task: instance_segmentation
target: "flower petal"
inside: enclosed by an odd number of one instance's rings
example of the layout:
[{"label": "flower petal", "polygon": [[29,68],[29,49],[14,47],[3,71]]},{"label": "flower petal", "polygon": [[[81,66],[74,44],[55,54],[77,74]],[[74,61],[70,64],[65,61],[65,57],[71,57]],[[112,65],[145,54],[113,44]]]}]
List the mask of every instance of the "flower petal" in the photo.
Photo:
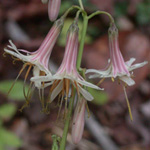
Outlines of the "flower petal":
[{"label": "flower petal", "polygon": [[63,87],[63,82],[61,80],[60,82],[57,86],[52,92],[51,97],[51,103],[61,91]]},{"label": "flower petal", "polygon": [[97,86],[84,80],[85,81],[79,80],[77,80],[77,82],[85,86],[95,89],[100,90],[104,90],[104,89]]},{"label": "flower petal", "polygon": [[131,66],[136,59],[134,58],[130,58],[130,60],[126,62],[126,64],[129,68]]},{"label": "flower petal", "polygon": [[123,76],[119,77],[119,79],[126,83],[128,86],[131,86],[135,84],[135,81],[130,77],[126,76]]},{"label": "flower petal", "polygon": [[148,64],[148,61],[144,61],[144,62],[132,65],[129,69],[129,71],[131,71],[138,68],[142,67],[147,64]]},{"label": "flower petal", "polygon": [[86,100],[91,101],[94,99],[92,95],[87,91],[84,89],[79,85],[78,84],[79,91],[83,96]]}]

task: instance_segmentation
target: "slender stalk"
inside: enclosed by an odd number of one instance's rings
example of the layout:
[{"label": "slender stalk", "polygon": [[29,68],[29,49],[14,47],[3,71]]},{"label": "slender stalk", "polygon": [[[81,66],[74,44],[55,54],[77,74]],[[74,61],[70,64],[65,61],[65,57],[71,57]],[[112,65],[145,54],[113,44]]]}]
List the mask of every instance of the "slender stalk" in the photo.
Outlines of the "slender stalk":
[{"label": "slender stalk", "polygon": [[63,133],[62,139],[60,143],[60,149],[58,150],[65,150],[67,137],[68,132],[71,118],[72,117],[72,113],[74,101],[75,95],[74,95],[72,99],[70,99],[68,111],[66,120],[65,121],[65,125]]},{"label": "slender stalk", "polygon": [[82,9],[78,6],[75,5],[71,7],[65,12],[65,14],[61,17],[65,17],[63,18],[67,17],[67,16],[70,12],[71,11],[75,9],[81,10]]},{"label": "slender stalk", "polygon": [[84,9],[83,5],[82,0],[79,0],[79,2],[81,9],[83,9],[84,11]]},{"label": "slender stalk", "polygon": [[104,14],[108,16],[112,24],[113,22],[114,24],[114,20],[112,16],[110,16],[112,15],[107,12],[103,11],[97,11],[93,13],[89,16],[88,15],[88,19],[90,19],[95,16],[97,15]]},{"label": "slender stalk", "polygon": [[81,38],[79,49],[77,61],[77,68],[79,71],[81,64],[82,56],[84,48],[85,39],[87,30],[88,22],[88,18],[86,14],[83,14],[83,25],[82,29]]}]

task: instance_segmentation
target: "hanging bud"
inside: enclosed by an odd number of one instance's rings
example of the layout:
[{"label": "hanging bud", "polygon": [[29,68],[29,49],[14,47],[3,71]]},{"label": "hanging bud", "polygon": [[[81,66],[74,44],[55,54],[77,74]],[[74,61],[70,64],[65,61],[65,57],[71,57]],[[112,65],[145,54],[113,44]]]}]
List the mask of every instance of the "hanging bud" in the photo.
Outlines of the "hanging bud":
[{"label": "hanging bud", "polygon": [[55,21],[56,20],[58,16],[61,3],[61,0],[49,0],[48,7],[48,12],[49,18],[51,21]]},{"label": "hanging bud", "polygon": [[72,140],[74,144],[78,144],[82,138],[83,133],[84,129],[85,119],[85,108],[86,102],[83,98],[82,100],[77,103],[79,103],[76,108],[73,120],[72,131]]}]

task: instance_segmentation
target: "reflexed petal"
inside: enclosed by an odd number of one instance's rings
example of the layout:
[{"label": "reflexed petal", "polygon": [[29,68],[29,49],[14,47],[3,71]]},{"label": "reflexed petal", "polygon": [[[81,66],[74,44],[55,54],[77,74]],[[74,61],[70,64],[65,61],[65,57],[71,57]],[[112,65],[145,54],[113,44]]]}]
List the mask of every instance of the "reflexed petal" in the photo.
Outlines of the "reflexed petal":
[{"label": "reflexed petal", "polygon": [[131,86],[135,84],[135,81],[130,77],[126,76],[123,76],[119,77],[119,79],[126,83],[128,86]]},{"label": "reflexed petal", "polygon": [[49,82],[54,80],[52,76],[53,75],[48,75],[46,76],[42,76],[32,77],[30,80],[34,82],[36,81],[45,82]]},{"label": "reflexed petal", "polygon": [[142,67],[147,64],[149,63],[146,61],[142,62],[144,63],[140,63],[132,65],[129,69],[129,71],[131,71],[138,68]]},{"label": "reflexed petal", "polygon": [[102,77],[98,74],[95,74],[91,75],[87,78],[91,79],[95,78],[99,78]]},{"label": "reflexed petal", "polygon": [[51,102],[54,100],[61,91],[63,87],[63,82],[61,80],[60,82],[57,86],[53,91],[51,95]]},{"label": "reflexed petal", "polygon": [[78,86],[80,92],[86,100],[91,101],[94,99],[92,95],[87,91],[84,89],[79,85]]},{"label": "reflexed petal", "polygon": [[130,60],[126,62],[126,64],[129,68],[131,66],[136,59],[134,58],[130,58]]},{"label": "reflexed petal", "polygon": [[79,80],[76,81],[82,85],[95,89],[100,90],[105,90],[91,83],[84,80],[85,81]]},{"label": "reflexed petal", "polygon": [[4,51],[9,54],[14,56],[20,59],[22,59],[22,57],[20,56],[21,55],[13,51],[9,50],[5,48]]},{"label": "reflexed petal", "polygon": [[[35,66],[34,65],[33,72],[33,76],[35,77],[39,76],[40,72],[39,68]],[[40,88],[41,88],[41,82],[37,80],[38,81],[33,82],[35,83],[35,87]]]}]

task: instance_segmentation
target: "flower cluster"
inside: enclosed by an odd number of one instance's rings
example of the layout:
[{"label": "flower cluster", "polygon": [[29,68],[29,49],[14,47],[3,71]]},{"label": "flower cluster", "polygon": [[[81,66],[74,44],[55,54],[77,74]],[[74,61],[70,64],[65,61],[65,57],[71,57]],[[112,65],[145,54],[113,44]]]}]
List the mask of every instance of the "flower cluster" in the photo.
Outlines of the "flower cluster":
[{"label": "flower cluster", "polygon": [[[10,45],[4,49],[5,53],[12,55],[15,61],[22,61],[24,64],[18,75],[16,81],[25,68],[28,68],[25,75],[25,83],[27,79],[29,74],[33,69],[33,74],[30,79],[32,88],[36,87],[39,91],[40,99],[42,103],[43,110],[47,109],[47,106],[54,101],[57,97],[60,101],[60,106],[59,110],[61,110],[62,104],[64,101],[65,105],[65,112],[67,113],[68,107],[67,109],[68,102],[72,101],[74,105],[74,97],[77,96],[77,100],[73,119],[72,132],[72,141],[76,144],[81,140],[83,132],[85,120],[85,112],[87,104],[87,101],[93,101],[93,96],[88,92],[88,88],[92,88],[98,90],[104,90],[98,86],[91,83],[86,80],[85,74],[93,73],[89,77],[90,79],[95,78],[102,78],[100,82],[107,78],[111,78],[114,82],[116,78],[123,86],[131,118],[132,118],[130,107],[125,89],[126,85],[131,86],[135,84],[134,80],[132,78],[134,69],[142,67],[148,63],[146,61],[142,63],[137,64],[133,64],[136,58],[131,58],[129,61],[125,62],[123,57],[120,51],[118,41],[118,30],[114,23],[112,23],[108,31],[109,35],[109,42],[110,58],[108,61],[108,65],[105,70],[101,70],[89,69],[85,72],[81,69],[82,75],[79,71],[76,66],[78,59],[78,47],[79,43],[78,39],[79,33],[78,20],[79,14],[84,11],[78,10],[76,17],[73,22],[69,28],[67,33],[66,44],[64,55],[62,62],[56,73],[52,74],[49,64],[50,57],[54,46],[64,25],[64,20],[66,16],[64,16],[57,20],[61,2],[61,0],[46,0],[42,0],[43,3],[48,2],[48,12],[50,21],[55,21],[54,24],[48,33],[38,50],[31,52],[23,49],[19,49],[15,46],[11,40],[9,40]],[[48,87],[49,89],[49,94],[47,99],[45,102],[43,90]],[[25,98],[28,99],[31,97],[30,94],[25,94]],[[83,35],[87,32],[83,30]],[[86,15],[86,13],[83,14]]]}]

